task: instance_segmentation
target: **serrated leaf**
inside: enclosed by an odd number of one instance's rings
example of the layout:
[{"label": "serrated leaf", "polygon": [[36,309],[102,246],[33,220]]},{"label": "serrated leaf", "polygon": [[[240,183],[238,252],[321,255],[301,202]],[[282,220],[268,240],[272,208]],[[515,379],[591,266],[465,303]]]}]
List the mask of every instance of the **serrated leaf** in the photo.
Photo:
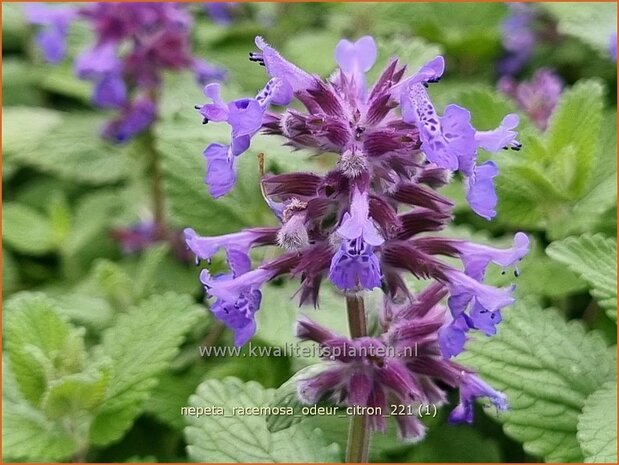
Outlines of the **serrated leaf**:
[{"label": "serrated leaf", "polygon": [[572,237],[551,243],[546,250],[547,254],[553,259],[565,264],[574,272],[581,276],[592,288],[592,294],[604,309],[609,317],[616,321],[617,317],[617,281],[616,262],[617,246],[616,239],[605,237],[601,234],[593,235],[586,234],[579,237]]},{"label": "serrated leaf", "polygon": [[103,445],[119,439],[130,426],[148,398],[157,382],[158,375],[165,369],[176,354],[184,336],[202,315],[202,311],[186,296],[170,293],[149,298],[119,317],[115,325],[104,332],[103,341],[99,349],[100,353],[111,360],[113,368],[105,398],[94,419],[91,430],[91,443],[98,445]]},{"label": "serrated leaf", "polygon": [[583,411],[578,420],[578,438],[585,457],[585,462],[594,463],[617,463],[617,385],[616,380],[605,384],[597,391],[587,398]]},{"label": "serrated leaf", "polygon": [[616,376],[615,361],[600,335],[596,333],[586,333],[581,323],[576,321],[565,322],[554,309],[542,310],[533,300],[520,300],[504,314],[504,321],[500,326],[498,334],[491,338],[477,337],[467,345],[466,350],[459,358],[461,362],[476,369],[484,379],[494,387],[506,393],[511,409],[503,413],[497,413],[491,408],[487,411],[504,424],[504,430],[511,437],[523,443],[526,452],[543,457],[548,462],[577,462],[583,459],[576,435],[578,417],[587,397],[608,380]]},{"label": "serrated leaf", "polygon": [[48,382],[64,374],[77,371],[83,364],[86,354],[81,339],[81,333],[72,328],[56,311],[54,302],[41,294],[26,293],[16,296],[7,302],[6,307],[5,338],[7,351],[15,377],[25,398],[34,405],[38,405],[46,389]]},{"label": "serrated leaf", "polygon": [[3,205],[2,213],[3,231],[3,241],[17,251],[33,255],[40,255],[53,251],[56,245],[54,235],[49,220],[38,212],[25,205],[17,203],[7,203]]},{"label": "serrated leaf", "polygon": [[273,391],[264,389],[256,382],[243,383],[235,378],[227,378],[222,381],[216,380],[208,380],[202,383],[189,401],[189,406],[198,407],[212,406],[225,408],[225,416],[186,416],[189,425],[185,430],[188,454],[191,460],[202,462],[331,462],[340,460],[338,447],[328,442],[319,430],[306,428],[302,425],[295,425],[285,430],[274,433],[268,431],[264,415],[241,415],[232,413],[233,407],[250,408],[267,406],[273,397]]}]

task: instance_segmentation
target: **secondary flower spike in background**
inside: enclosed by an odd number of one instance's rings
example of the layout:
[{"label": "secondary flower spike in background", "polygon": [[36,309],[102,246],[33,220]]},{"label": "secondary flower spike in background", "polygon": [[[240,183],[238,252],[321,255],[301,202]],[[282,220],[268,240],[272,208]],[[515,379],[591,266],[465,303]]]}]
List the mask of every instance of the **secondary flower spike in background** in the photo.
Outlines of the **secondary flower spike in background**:
[{"label": "secondary flower spike in background", "polygon": [[225,78],[225,71],[192,55],[190,35],[194,21],[184,5],[172,2],[150,3],[110,3],[99,2],[77,7],[61,7],[32,3],[25,6],[27,20],[40,27],[36,40],[48,62],[59,63],[66,54],[66,41],[71,21],[79,19],[88,23],[94,34],[94,42],[82,51],[75,61],[75,72],[79,78],[91,81],[93,85],[92,103],[99,107],[117,109],[117,116],[106,124],[102,131],[102,137],[118,143],[126,142],[152,125],[157,117],[157,100],[163,72],[167,70],[175,71],[192,70],[201,85]]},{"label": "secondary flower spike in background", "polygon": [[[446,66],[440,55],[411,74],[396,58],[389,62],[374,85],[368,85],[365,74],[374,64],[378,53],[374,40],[366,35],[355,42],[341,40],[334,53],[339,67],[328,79],[321,79],[288,62],[260,36],[255,40],[259,51],[250,53],[250,60],[263,65],[270,80],[254,97],[222,102],[218,84],[204,88],[210,102],[196,107],[205,123],[228,123],[232,139],[209,145],[204,152],[207,163],[206,181],[213,196],[221,197],[233,188],[236,175],[236,159],[250,147],[252,137],[259,132],[280,137],[290,147],[338,154],[338,163],[324,175],[300,172],[264,176],[261,181],[265,199],[282,225],[278,228],[249,230],[212,238],[200,237],[191,229],[185,230],[187,244],[198,258],[209,259],[220,249],[225,249],[231,273],[215,276],[203,269],[200,278],[208,295],[216,300],[211,306],[214,315],[235,332],[235,344],[244,345],[256,331],[255,314],[259,310],[262,284],[285,274],[300,280],[299,303],[318,305],[320,286],[326,278],[349,299],[375,288],[382,289],[384,301],[378,334],[346,339],[304,318],[298,323],[297,336],[327,346],[350,346],[354,348],[395,348],[395,355],[371,357],[363,356],[325,360],[325,369],[299,381],[300,399],[313,403],[327,396],[337,403],[377,406],[394,399],[407,405],[423,402],[445,403],[446,395],[441,385],[460,388],[460,405],[452,412],[451,421],[472,421],[472,399],[486,396],[499,409],[507,408],[506,398],[479,379],[473,372],[449,360],[462,351],[470,330],[494,335],[503,308],[514,302],[513,287],[497,288],[484,283],[485,271],[491,262],[502,267],[513,266],[528,253],[529,241],[524,232],[515,234],[513,248],[501,250],[464,241],[431,235],[451,223],[453,202],[436,191],[451,181],[456,170],[464,177],[468,202],[476,213],[489,220],[495,215],[496,197],[493,182],[499,171],[494,162],[477,163],[477,149],[493,152],[507,148],[517,149],[517,115],[507,115],[496,129],[474,129],[469,111],[459,106],[449,104],[441,114],[432,103],[425,87],[439,81]],[[279,246],[283,253],[252,268],[248,249],[259,246]],[[425,428],[417,421],[408,419],[399,423],[402,437],[413,440],[422,437]],[[405,273],[432,283],[415,296],[405,282]],[[421,348],[419,357],[407,358],[402,349],[414,346]],[[383,418],[373,418],[371,424],[377,430],[385,428]],[[459,258],[463,267],[457,267],[441,257]],[[290,105],[295,100],[305,108]]]}]

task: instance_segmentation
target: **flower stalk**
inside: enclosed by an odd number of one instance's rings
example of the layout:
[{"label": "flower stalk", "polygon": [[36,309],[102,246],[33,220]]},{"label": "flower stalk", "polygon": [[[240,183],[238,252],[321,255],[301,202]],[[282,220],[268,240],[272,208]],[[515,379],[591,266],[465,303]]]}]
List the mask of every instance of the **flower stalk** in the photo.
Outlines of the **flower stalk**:
[{"label": "flower stalk", "polygon": [[[369,454],[369,439],[370,439],[368,419],[367,415],[353,415],[350,420],[345,461],[348,463],[364,463],[368,462]],[[367,336],[367,328],[365,310],[363,297],[355,295],[346,297],[346,301],[349,329],[351,338],[355,338]]]}]

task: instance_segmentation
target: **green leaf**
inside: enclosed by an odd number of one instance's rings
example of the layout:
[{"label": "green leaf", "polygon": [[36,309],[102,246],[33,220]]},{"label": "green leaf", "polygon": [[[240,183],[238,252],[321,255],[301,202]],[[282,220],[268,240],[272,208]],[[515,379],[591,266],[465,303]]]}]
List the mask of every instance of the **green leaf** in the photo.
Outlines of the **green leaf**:
[{"label": "green leaf", "polygon": [[74,439],[62,425],[49,419],[39,410],[30,405],[23,397],[19,390],[18,384],[13,375],[9,361],[3,359],[2,425],[2,451],[4,461],[27,461],[31,462],[58,461],[65,459],[77,451],[77,445]]},{"label": "green leaf", "polygon": [[2,285],[3,295],[6,297],[15,291],[19,286],[20,279],[19,274],[19,268],[16,260],[8,249],[2,248]]},{"label": "green leaf", "polygon": [[422,442],[411,447],[404,461],[408,463],[474,463],[478,462],[493,463],[501,462],[501,454],[499,445],[496,440],[484,436],[468,425],[455,425],[443,424],[430,427],[427,435]]},{"label": "green leaf", "polygon": [[[14,130],[20,139],[12,144],[11,149],[18,145],[12,156],[16,161],[68,180],[95,185],[112,183],[128,178],[136,168],[134,159],[129,156],[132,146],[116,146],[106,142],[100,137],[100,129],[105,121],[103,117],[89,113],[76,113],[66,114],[55,112],[48,123],[49,129],[45,134],[25,143],[20,142],[29,138],[28,129],[34,124],[30,121],[25,121],[29,113],[23,111],[19,119],[13,115],[9,115],[11,124],[16,126]],[[31,108],[30,115],[39,113],[40,109]]]},{"label": "green leaf", "polygon": [[331,462],[340,460],[338,446],[329,443],[318,429],[309,429],[300,424],[276,433],[269,433],[264,415],[256,414],[244,415],[231,411],[235,408],[243,408],[266,407],[273,398],[273,391],[264,389],[258,384],[254,382],[243,383],[235,378],[227,378],[222,381],[216,380],[208,380],[202,383],[189,401],[190,407],[204,407],[208,406],[221,407],[226,411],[224,416],[207,415],[201,416],[185,416],[189,426],[184,430],[188,446],[187,451],[191,460],[201,462],[207,461],[214,462]]},{"label": "green leaf", "polygon": [[590,2],[592,3],[585,3],[567,4],[561,3],[541,3],[540,5],[554,16],[558,21],[558,28],[561,33],[575,36],[608,56],[611,34],[616,32],[616,24],[617,8],[615,3]]},{"label": "green leaf", "polygon": [[593,235],[586,234],[579,237],[572,237],[551,243],[546,252],[551,258],[567,265],[569,269],[581,276],[592,288],[592,294],[604,309],[609,317],[616,321],[617,307],[617,281],[616,262],[617,246],[616,239],[605,237],[601,234]]},{"label": "green leaf", "polygon": [[137,302],[137,291],[135,288],[135,283],[125,270],[118,264],[109,260],[101,259],[94,265],[92,273],[92,278],[99,292],[115,307],[121,310],[125,310],[131,305]]},{"label": "green leaf", "polygon": [[576,435],[578,417],[588,396],[597,390],[602,384],[616,375],[614,357],[598,333],[586,333],[581,323],[576,321],[565,322],[554,309],[543,310],[534,301],[523,299],[504,313],[504,321],[500,326],[498,335],[488,339],[483,336],[477,337],[468,344],[466,352],[459,357],[459,361],[476,369],[484,379],[494,387],[505,392],[511,409],[502,413],[496,413],[490,406],[487,411],[503,423],[507,435],[523,443],[526,452],[543,457],[548,462],[577,462],[583,459]]},{"label": "green leaf", "polygon": [[546,133],[546,153],[548,157],[546,166],[550,170],[552,179],[561,182],[560,186],[565,186],[565,192],[572,197],[580,197],[587,186],[595,160],[597,146],[599,138],[602,116],[604,88],[600,82],[595,80],[585,80],[577,83],[563,94],[559,103],[553,112]]},{"label": "green leaf", "polygon": [[49,419],[60,418],[68,416],[74,416],[78,414],[82,411],[92,410],[102,402],[106,391],[109,373],[109,369],[103,370],[91,370],[88,372],[72,374],[64,377],[49,384],[42,402],[42,409]]},{"label": "green leaf", "polygon": [[[3,139],[2,147],[5,156],[12,158],[16,157],[23,152],[34,151],[43,142],[48,141],[52,134],[62,126],[63,120],[63,114],[57,111],[45,108],[15,106],[17,107],[8,107],[3,109],[2,127]],[[37,154],[42,158],[45,158],[41,153]],[[45,156],[48,155],[46,149]]]},{"label": "green leaf", "polygon": [[5,203],[3,206],[3,213],[2,217],[3,227],[3,240],[11,247],[20,252],[33,255],[41,255],[53,251],[56,245],[54,236],[51,225],[48,219],[36,211],[25,205],[16,203]]},{"label": "green leaf", "polygon": [[158,384],[154,389],[149,401],[145,406],[145,411],[151,414],[161,421],[172,426],[176,429],[181,430],[185,425],[184,419],[179,413],[182,407],[187,406],[189,397],[195,392],[197,387],[204,378],[206,374],[203,364],[194,363],[192,367],[184,372],[180,373],[176,373],[169,371],[165,373],[161,376]]},{"label": "green leaf", "polygon": [[81,340],[82,333],[71,327],[56,311],[54,301],[40,294],[25,293],[16,296],[7,302],[6,307],[5,338],[7,351],[16,379],[25,398],[34,405],[39,404],[49,382],[60,377],[64,374],[72,373],[80,369],[84,362],[86,353]]},{"label": "green leaf", "polygon": [[143,404],[150,396],[159,376],[177,353],[184,336],[202,315],[201,309],[193,304],[192,300],[186,296],[170,293],[149,298],[119,317],[115,325],[104,332],[103,341],[99,349],[101,355],[111,360],[113,368],[105,398],[94,419],[91,430],[91,443],[98,445],[103,445],[119,439],[130,426],[143,407]]},{"label": "green leaf", "polygon": [[578,438],[585,457],[585,462],[602,463],[617,463],[617,386],[616,381],[609,381],[587,399],[578,421]]},{"label": "green leaf", "polygon": [[[298,287],[298,283],[288,280],[284,286],[267,285],[262,288],[263,295],[261,309],[256,315],[258,327],[257,334],[258,338],[272,345],[281,346],[297,342],[293,330],[295,322],[301,315],[305,315],[315,321],[328,327],[332,330],[341,334],[348,334],[346,314],[344,297],[336,292],[329,284],[323,283],[321,289],[318,309],[314,309],[310,306],[299,307],[298,298],[294,295]],[[318,359],[302,358],[303,364],[309,364],[314,362]]]}]

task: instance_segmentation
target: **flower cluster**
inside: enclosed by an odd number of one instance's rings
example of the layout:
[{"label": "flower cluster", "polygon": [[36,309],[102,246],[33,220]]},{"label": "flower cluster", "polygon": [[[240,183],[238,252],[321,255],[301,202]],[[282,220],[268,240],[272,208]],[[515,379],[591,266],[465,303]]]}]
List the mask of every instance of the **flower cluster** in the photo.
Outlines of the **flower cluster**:
[{"label": "flower cluster", "polygon": [[[327,396],[336,402],[379,407],[394,399],[403,404],[444,403],[443,385],[459,388],[461,403],[451,414],[452,421],[472,421],[472,399],[487,396],[500,410],[506,407],[505,397],[449,358],[462,351],[469,331],[476,330],[492,336],[501,320],[501,309],[513,303],[512,287],[497,288],[484,283],[485,270],[491,262],[505,268],[515,265],[528,251],[529,241],[524,233],[515,234],[513,247],[504,250],[434,235],[451,223],[453,203],[436,190],[450,182],[456,170],[463,176],[469,204],[480,217],[493,218],[497,201],[493,181],[499,170],[492,161],[477,163],[477,150],[517,149],[517,115],[507,115],[496,130],[478,130],[472,126],[470,112],[457,105],[448,105],[441,115],[434,106],[425,88],[441,79],[445,62],[439,55],[410,75],[397,59],[391,60],[373,86],[368,86],[365,75],[377,58],[377,46],[370,36],[355,41],[341,40],[334,53],[339,67],[326,81],[306,72],[286,60],[260,37],[255,40],[260,51],[250,53],[250,59],[265,67],[270,79],[254,97],[222,102],[217,83],[205,87],[209,103],[196,107],[205,122],[224,122],[230,126],[231,138],[227,144],[211,143],[204,152],[207,163],[206,181],[213,196],[224,196],[234,185],[236,174],[235,160],[250,147],[252,137],[260,131],[283,138],[288,147],[339,154],[337,165],[324,175],[303,172],[267,175],[261,180],[265,200],[282,224],[273,228],[256,228],[217,237],[201,237],[191,229],[185,230],[187,245],[199,259],[210,260],[219,250],[225,251],[231,272],[217,277],[204,270],[199,275],[208,295],[217,300],[210,306],[215,316],[234,331],[237,346],[246,343],[256,331],[255,316],[261,303],[261,285],[283,274],[300,279],[299,303],[318,305],[320,285],[326,279],[348,296],[379,287],[384,294],[380,334],[348,340],[306,319],[299,321],[296,335],[327,347],[392,348],[385,357],[347,355],[326,361],[323,370],[300,381],[299,396],[310,403]],[[251,269],[250,248],[269,245],[282,248],[280,256]],[[399,419],[403,438],[420,438],[424,427],[410,416]],[[406,286],[405,273],[433,282],[416,296]],[[384,429],[383,418],[373,418],[374,429]],[[462,267],[457,267],[441,257],[460,259]],[[271,105],[284,106],[283,111],[275,112]],[[410,348],[414,347],[417,355],[410,357]],[[290,105],[295,100],[305,108]]]},{"label": "flower cluster", "polygon": [[118,116],[106,124],[102,131],[103,137],[119,143],[124,142],[148,128],[155,121],[157,114],[157,96],[164,70],[178,71],[188,69],[194,72],[198,81],[203,85],[210,81],[222,79],[224,74],[223,70],[193,56],[191,52],[190,35],[192,27],[192,18],[183,5],[169,2],[153,3],[90,3],[80,8],[52,7],[39,3],[27,4],[26,13],[29,22],[41,26],[36,38],[48,62],[60,62],[66,54],[66,41],[71,21],[78,18],[88,22],[94,34],[94,42],[77,57],[74,70],[79,78],[91,81],[93,86],[92,102],[99,107],[117,109]]}]

